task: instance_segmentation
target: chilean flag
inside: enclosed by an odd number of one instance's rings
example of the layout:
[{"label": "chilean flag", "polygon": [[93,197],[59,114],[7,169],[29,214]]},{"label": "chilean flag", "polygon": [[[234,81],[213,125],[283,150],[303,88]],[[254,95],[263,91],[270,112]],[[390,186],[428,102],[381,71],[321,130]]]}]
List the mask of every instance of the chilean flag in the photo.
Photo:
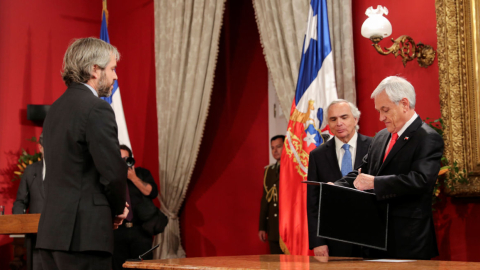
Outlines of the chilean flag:
[{"label": "chilean flag", "polygon": [[337,98],[333,57],[328,24],[328,17],[326,0],[311,0],[307,28],[304,41],[295,97],[291,109],[290,117],[284,146],[281,158],[280,187],[279,194],[279,228],[282,248],[286,254],[299,255],[311,255],[309,248],[306,203],[307,185],[300,183],[307,179],[309,153],[323,142],[320,132],[325,125],[323,118],[324,110],[328,104]]},{"label": "chilean flag", "polygon": [[[118,130],[118,135],[119,143],[126,145],[131,149],[132,149],[129,137],[126,123],[125,118],[118,82],[115,81],[111,97],[101,97],[111,105],[115,114],[116,121]],[[102,17],[102,21],[100,35],[100,39],[110,44],[106,19],[105,11],[104,9]]]}]

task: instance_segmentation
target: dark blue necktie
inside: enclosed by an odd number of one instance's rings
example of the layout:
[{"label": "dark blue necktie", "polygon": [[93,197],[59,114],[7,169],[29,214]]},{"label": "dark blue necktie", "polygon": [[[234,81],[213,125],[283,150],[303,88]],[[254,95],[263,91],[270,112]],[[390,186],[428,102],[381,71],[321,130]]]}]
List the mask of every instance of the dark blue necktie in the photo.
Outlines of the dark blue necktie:
[{"label": "dark blue necktie", "polygon": [[345,151],[342,161],[341,170],[342,176],[344,176],[350,172],[352,171],[352,158],[350,150],[349,152],[349,147],[351,147],[347,144],[344,144],[342,147]]}]

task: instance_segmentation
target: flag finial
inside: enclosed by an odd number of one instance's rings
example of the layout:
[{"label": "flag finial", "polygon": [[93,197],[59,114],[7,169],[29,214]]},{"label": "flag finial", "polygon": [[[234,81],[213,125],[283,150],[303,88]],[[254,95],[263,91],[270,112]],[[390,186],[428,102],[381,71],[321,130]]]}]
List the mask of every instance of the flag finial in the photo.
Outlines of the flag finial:
[{"label": "flag finial", "polygon": [[[101,13],[105,12],[106,23],[108,27],[108,16],[109,18],[108,13],[107,4],[107,0],[103,0],[103,12]],[[102,16],[103,18],[103,13]]]}]

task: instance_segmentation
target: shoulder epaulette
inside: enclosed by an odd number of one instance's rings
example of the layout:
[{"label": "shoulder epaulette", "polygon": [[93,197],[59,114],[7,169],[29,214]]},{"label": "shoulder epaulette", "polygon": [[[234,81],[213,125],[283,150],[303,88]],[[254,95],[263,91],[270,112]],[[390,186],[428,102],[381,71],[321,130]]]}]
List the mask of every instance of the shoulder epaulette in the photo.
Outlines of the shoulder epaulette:
[{"label": "shoulder epaulette", "polygon": [[264,167],[264,169],[271,168],[269,167],[273,167],[277,164],[275,163],[271,164],[270,164]]}]

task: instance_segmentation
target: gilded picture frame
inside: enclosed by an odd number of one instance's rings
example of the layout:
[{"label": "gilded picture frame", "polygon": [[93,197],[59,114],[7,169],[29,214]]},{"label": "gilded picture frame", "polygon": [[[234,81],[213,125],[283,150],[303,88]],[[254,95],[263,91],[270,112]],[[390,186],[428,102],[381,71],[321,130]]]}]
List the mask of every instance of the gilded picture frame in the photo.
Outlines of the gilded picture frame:
[{"label": "gilded picture frame", "polygon": [[445,155],[452,164],[455,160],[460,168],[465,168],[469,173],[469,184],[456,184],[453,190],[446,190],[447,195],[462,197],[473,197],[480,196],[480,101],[480,18],[480,0],[436,0],[437,31],[438,45],[437,50],[438,54],[441,114],[445,125],[444,133],[445,149]]}]

